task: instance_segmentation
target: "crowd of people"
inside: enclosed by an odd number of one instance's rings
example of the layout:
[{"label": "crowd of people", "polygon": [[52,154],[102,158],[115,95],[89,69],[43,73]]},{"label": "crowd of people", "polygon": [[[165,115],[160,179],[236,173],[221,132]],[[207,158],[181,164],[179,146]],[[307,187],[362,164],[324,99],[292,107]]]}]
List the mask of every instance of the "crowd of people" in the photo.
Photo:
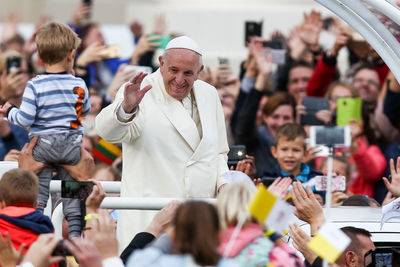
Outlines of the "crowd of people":
[{"label": "crowd of people", "polygon": [[[49,266],[65,259],[53,253],[59,249],[69,251],[81,266],[310,266],[322,266],[322,259],[306,245],[325,222],[322,210],[326,198],[325,191],[317,189],[311,181],[327,174],[327,158],[320,155],[320,148],[310,146],[310,125],[302,120],[308,111],[303,101],[306,97],[319,97],[330,105],[315,113],[315,120],[326,126],[336,126],[339,101],[344,98],[362,99],[361,118],[350,118],[348,124],[351,134],[350,147],[335,148],[333,154],[333,177],[345,176],[345,190],[332,192],[332,206],[381,206],[400,196],[400,86],[385,63],[366,41],[355,40],[354,31],[335,17],[324,18],[315,10],[304,14],[304,19],[286,36],[278,30],[269,37],[251,36],[247,44],[248,56],[242,63],[237,77],[226,59],[216,66],[204,66],[202,56],[207,53],[190,37],[166,33],[165,17],[156,17],[155,30],[146,32],[143,25],[135,20],[129,25],[135,47],[129,58],[123,59],[105,43],[100,26],[91,19],[92,5],[80,2],[69,24],[53,22],[47,16],[41,19],[31,37],[25,40],[18,32],[18,17],[12,13],[3,24],[0,58],[0,161],[18,161],[19,169],[8,171],[0,181],[0,266]],[[283,240],[281,235],[247,213],[247,207],[256,190],[256,186],[268,186],[268,191],[294,205],[297,218],[310,224],[311,237],[296,224],[290,224],[289,233],[293,247]],[[121,197],[217,198],[216,206],[202,201],[171,202],[159,212],[141,211],[105,211],[99,208],[105,194],[98,181],[121,181]],[[85,200],[63,198],[51,193],[53,201],[62,201],[65,220],[64,241],[54,235],[54,227],[43,212],[50,194],[50,181],[55,179],[68,181],[89,180],[94,184],[92,194]],[[368,230],[344,226],[342,230],[352,241],[333,266],[364,266],[364,256],[375,248]],[[273,41],[286,51],[285,64],[275,64],[264,45]],[[227,164],[229,148],[238,145],[245,147],[246,154],[232,166]],[[347,49],[349,68],[342,76],[337,67],[337,57],[342,49]],[[322,47],[319,42],[321,31],[328,31],[336,36],[334,45],[328,48]],[[241,172],[245,181],[227,181],[224,174]],[[247,219],[238,234],[234,231],[244,215]],[[157,64],[153,58],[158,48],[163,50]],[[229,242],[235,234],[235,243]],[[165,35],[168,41],[162,44]]]}]

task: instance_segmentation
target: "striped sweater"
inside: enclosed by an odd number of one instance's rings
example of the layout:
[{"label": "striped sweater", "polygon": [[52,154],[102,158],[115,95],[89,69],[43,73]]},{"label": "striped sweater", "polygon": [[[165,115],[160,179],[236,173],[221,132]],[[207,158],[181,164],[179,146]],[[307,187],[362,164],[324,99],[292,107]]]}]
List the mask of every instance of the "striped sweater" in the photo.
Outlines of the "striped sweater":
[{"label": "striped sweater", "polygon": [[22,102],[19,109],[15,107],[9,108],[7,116],[10,122],[23,127],[30,128],[29,135],[32,136],[48,134],[54,134],[64,132],[75,131],[83,134],[83,128],[81,125],[81,118],[88,113],[90,109],[89,92],[83,80],[66,73],[61,73],[57,74],[45,74],[39,75],[29,80],[24,91]]}]

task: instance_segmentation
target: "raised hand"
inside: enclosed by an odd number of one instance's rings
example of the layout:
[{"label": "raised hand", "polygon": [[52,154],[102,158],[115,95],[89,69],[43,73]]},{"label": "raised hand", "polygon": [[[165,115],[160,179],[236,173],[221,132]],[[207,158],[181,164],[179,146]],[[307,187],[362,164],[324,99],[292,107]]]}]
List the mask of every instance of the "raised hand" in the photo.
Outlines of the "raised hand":
[{"label": "raised hand", "polygon": [[7,99],[18,97],[22,96],[23,93],[27,82],[29,78],[27,74],[23,73],[19,73],[18,71],[15,71],[11,73],[8,73],[4,70],[0,77],[1,87],[1,89],[0,94],[2,98]]},{"label": "raised hand", "polygon": [[278,177],[278,178],[274,180],[272,184],[268,187],[268,191],[281,198],[283,198],[287,195],[289,186],[291,185],[292,181],[293,180],[289,177],[284,178]]},{"label": "raised hand", "polygon": [[23,251],[25,247],[25,243],[21,245],[18,251],[13,247],[10,237],[8,233],[3,234],[0,234],[0,262],[1,266],[6,267],[12,267],[18,265],[19,263],[22,259],[23,255]]},{"label": "raised hand", "polygon": [[53,234],[41,234],[37,240],[31,245],[26,255],[25,256],[24,261],[32,263],[34,267],[46,267],[51,264],[59,262],[65,259],[64,257],[60,256],[49,257],[54,250],[59,241],[61,241],[61,237],[58,237]]},{"label": "raised hand", "polygon": [[97,213],[101,203],[105,197],[106,195],[101,185],[98,181],[93,180],[89,180],[95,184],[91,193],[86,200],[86,210],[87,214],[92,213]]},{"label": "raised hand", "polygon": [[294,248],[301,252],[309,263],[313,263],[314,261],[317,257],[318,256],[307,247],[307,243],[311,240],[310,236],[309,236],[295,223],[296,224],[289,225],[290,230],[289,231],[290,236],[292,239]]},{"label": "raised hand", "polygon": [[122,107],[126,113],[131,113],[136,109],[146,93],[153,87],[150,85],[148,85],[142,89],[140,89],[141,84],[143,80],[147,75],[146,73],[140,72],[131,79],[125,86],[124,95],[124,99],[122,103]]},{"label": "raised hand", "polygon": [[16,34],[18,33],[18,25],[21,19],[16,13],[9,13],[5,22],[3,22],[2,29],[2,34],[1,41],[5,42],[6,41],[8,40]]},{"label": "raised hand", "polygon": [[393,159],[390,159],[390,165],[391,181],[390,181],[385,177],[383,177],[383,180],[388,190],[393,196],[394,197],[400,197],[400,157],[398,157],[397,160],[396,164],[396,168],[395,168]]},{"label": "raised hand", "polygon": [[337,33],[336,34],[336,39],[334,45],[331,50],[331,55],[336,56],[337,56],[339,52],[342,47],[346,46],[349,41],[351,37],[351,29],[348,27],[340,26]]},{"label": "raised hand", "polygon": [[304,18],[303,22],[300,27],[299,36],[303,42],[309,46],[310,50],[314,51],[318,49],[319,47],[318,42],[320,33],[322,29],[323,24],[322,20],[321,15],[320,13],[314,10],[309,14],[304,14]]},{"label": "raised hand", "polygon": [[292,190],[292,196],[296,209],[295,214],[299,219],[309,223],[311,227],[311,234],[316,233],[320,227],[325,223],[325,219],[322,208],[318,201],[315,197],[310,187],[307,185],[307,191],[304,190],[302,185],[298,182],[294,182]]},{"label": "raised hand", "polygon": [[[250,178],[254,179],[256,174],[255,158],[252,156],[246,155],[246,158],[238,162],[237,167],[236,165],[236,170],[244,173],[250,177]],[[233,168],[232,169],[233,171]]]},{"label": "raised hand", "polygon": [[86,67],[89,63],[101,61],[104,57],[103,49],[107,46],[103,45],[102,45],[96,42],[95,42],[86,47],[79,56],[76,61],[76,65]]}]

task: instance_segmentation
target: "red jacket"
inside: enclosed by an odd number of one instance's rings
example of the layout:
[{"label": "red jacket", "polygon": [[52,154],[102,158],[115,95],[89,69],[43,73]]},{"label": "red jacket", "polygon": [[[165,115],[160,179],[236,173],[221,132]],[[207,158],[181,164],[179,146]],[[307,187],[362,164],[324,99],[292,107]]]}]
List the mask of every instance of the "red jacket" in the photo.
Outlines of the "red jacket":
[{"label": "red jacket", "polygon": [[367,146],[365,138],[359,138],[357,141],[359,148],[357,152],[351,154],[354,160],[356,165],[358,174],[356,179],[352,185],[348,189],[349,192],[354,194],[361,195],[367,195],[373,199],[374,187],[376,182],[381,179],[384,172],[386,168],[386,161],[384,156],[381,151],[377,146],[373,145]]},{"label": "red jacket", "polygon": [[25,244],[26,246],[24,253],[25,254],[32,243],[35,242],[39,235],[45,233],[50,233],[54,232],[53,226],[49,217],[44,215],[33,208],[25,207],[8,206],[0,210],[0,234],[8,233],[15,248],[18,250],[22,244]]},{"label": "red jacket", "polygon": [[[315,67],[312,75],[308,83],[306,91],[307,96],[324,97],[330,84],[334,81],[334,78],[336,70],[336,60],[332,60],[332,64],[327,64],[325,54],[323,54],[318,61]],[[388,73],[389,69],[386,65],[375,65],[374,68],[377,72],[380,80],[382,86],[384,82]]]}]

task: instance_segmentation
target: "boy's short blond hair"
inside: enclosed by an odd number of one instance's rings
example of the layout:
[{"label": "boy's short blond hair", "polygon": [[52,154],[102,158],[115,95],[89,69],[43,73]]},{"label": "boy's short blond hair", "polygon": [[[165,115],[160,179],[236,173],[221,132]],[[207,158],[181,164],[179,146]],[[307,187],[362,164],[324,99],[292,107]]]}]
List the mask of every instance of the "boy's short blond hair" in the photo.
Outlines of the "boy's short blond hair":
[{"label": "boy's short blond hair", "polygon": [[40,59],[46,64],[50,65],[55,64],[64,60],[70,51],[77,49],[80,44],[81,40],[73,30],[66,25],[60,23],[52,22],[40,28],[36,34],[35,40]]},{"label": "boy's short blond hair", "polygon": [[0,200],[5,202],[6,206],[29,207],[36,207],[37,200],[38,196],[39,187],[38,183],[38,178],[33,172],[20,169],[15,169],[5,172],[0,181]]}]

